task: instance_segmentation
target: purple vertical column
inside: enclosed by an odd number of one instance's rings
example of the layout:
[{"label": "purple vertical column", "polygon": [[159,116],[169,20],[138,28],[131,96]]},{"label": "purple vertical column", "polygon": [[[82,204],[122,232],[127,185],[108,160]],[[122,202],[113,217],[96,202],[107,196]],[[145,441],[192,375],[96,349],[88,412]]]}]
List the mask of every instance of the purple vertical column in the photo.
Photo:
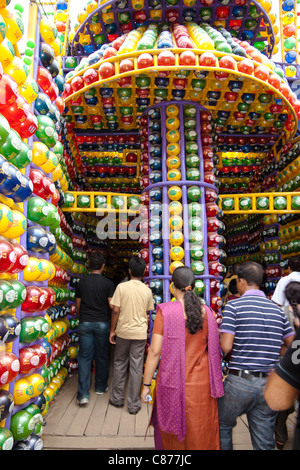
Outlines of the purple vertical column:
[{"label": "purple vertical column", "polygon": [[[191,263],[190,260],[189,232],[189,222],[188,207],[187,188],[187,184],[185,183],[182,186],[182,194],[183,216],[183,229],[184,241],[185,265],[189,267]],[[181,162],[181,173],[182,181],[186,182],[186,160],[185,145],[184,126],[184,122],[183,105],[178,104],[179,108],[180,133],[180,140],[181,152],[180,156]]]},{"label": "purple vertical column", "polygon": [[[163,260],[164,270],[164,301],[166,302],[170,301],[170,291],[169,286],[170,282],[169,279],[170,269],[169,252],[170,248],[169,241],[169,226],[168,221],[164,218],[169,217],[168,202],[168,187],[164,184],[162,186],[162,201],[163,205],[162,222],[162,228],[163,248],[164,256]],[[167,181],[167,154],[166,131],[166,108],[164,104],[161,108],[161,123],[162,145],[162,183],[164,183]]]},{"label": "purple vertical column", "polygon": [[[206,211],[205,192],[205,188],[206,187],[202,186],[200,203],[203,209],[202,218],[202,228],[204,243],[203,241],[204,249],[204,253],[203,260],[205,267],[205,274],[203,278],[203,281],[205,285],[205,300],[208,305],[210,304],[210,289],[209,270],[208,257],[207,234],[207,220]],[[204,163],[202,147],[202,142],[200,128],[201,130],[201,111],[199,107],[197,107],[197,116],[196,120],[199,127],[199,131],[197,135],[198,154],[200,159],[200,178],[201,182],[204,182]]]}]

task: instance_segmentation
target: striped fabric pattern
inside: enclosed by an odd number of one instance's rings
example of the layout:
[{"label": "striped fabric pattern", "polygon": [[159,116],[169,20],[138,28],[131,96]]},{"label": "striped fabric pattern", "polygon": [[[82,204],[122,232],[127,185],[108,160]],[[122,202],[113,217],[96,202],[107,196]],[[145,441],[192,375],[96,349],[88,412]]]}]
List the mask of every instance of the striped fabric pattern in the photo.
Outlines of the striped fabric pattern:
[{"label": "striped fabric pattern", "polygon": [[282,310],[270,300],[264,296],[258,295],[243,295],[241,298],[233,300],[227,303],[223,313],[223,317],[220,332],[234,334],[234,340],[233,347],[229,364],[229,369],[248,370],[266,372],[273,368],[276,362],[278,362],[283,339],[294,334],[286,316]]}]

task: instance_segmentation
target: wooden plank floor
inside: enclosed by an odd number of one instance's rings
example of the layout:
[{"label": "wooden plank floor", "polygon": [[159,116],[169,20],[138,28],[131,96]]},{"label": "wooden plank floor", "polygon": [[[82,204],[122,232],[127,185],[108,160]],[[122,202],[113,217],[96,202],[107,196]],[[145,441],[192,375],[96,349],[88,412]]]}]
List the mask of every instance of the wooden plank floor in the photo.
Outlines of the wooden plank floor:
[{"label": "wooden plank floor", "polygon": [[153,431],[151,427],[145,439],[146,430],[150,417],[151,405],[142,404],[141,410],[135,415],[130,415],[125,404],[123,408],[116,408],[109,404],[109,391],[102,395],[96,395],[93,390],[94,374],[92,374],[92,382],[90,392],[90,400],[88,404],[83,406],[78,406],[76,397],[77,391],[77,374],[68,377],[45,417],[45,425],[43,433],[44,450],[70,450],[75,449],[79,450],[120,449],[154,449]]},{"label": "wooden plank floor", "polygon": [[[44,419],[45,423],[43,434],[44,450],[128,450],[135,449],[139,450],[154,449],[153,429],[151,426],[145,440],[145,434],[151,411],[151,405],[142,404],[140,412],[136,415],[130,415],[125,404],[123,408],[117,409],[109,404],[109,392],[99,396],[94,393],[93,382],[90,391],[90,400],[87,406],[78,406],[76,398],[77,388],[77,374],[68,377]],[[252,450],[251,442],[248,427],[247,418],[243,416],[238,419],[237,425],[233,431],[233,440],[234,450]],[[292,450],[293,437],[296,420],[296,413],[289,416],[287,424],[289,435],[289,439],[285,446],[284,450]]]}]

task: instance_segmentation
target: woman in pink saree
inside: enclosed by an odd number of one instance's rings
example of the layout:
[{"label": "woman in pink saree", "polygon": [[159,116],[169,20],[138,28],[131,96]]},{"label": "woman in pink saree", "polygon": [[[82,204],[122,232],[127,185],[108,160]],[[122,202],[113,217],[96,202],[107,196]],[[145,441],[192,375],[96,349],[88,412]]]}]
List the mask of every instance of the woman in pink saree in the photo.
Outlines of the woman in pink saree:
[{"label": "woman in pink saree", "polygon": [[154,395],[151,423],[154,427],[155,446],[157,450],[220,450],[218,410],[217,398],[224,394],[223,388],[218,328],[213,313],[210,308],[202,304],[199,298],[194,292],[195,280],[193,272],[190,268],[184,266],[176,269],[172,275],[174,297],[177,301],[158,305],[152,333],[152,338],[145,367],[143,386],[141,394],[142,401],[147,402],[146,397],[150,390],[149,385],[159,362],[159,366]]}]

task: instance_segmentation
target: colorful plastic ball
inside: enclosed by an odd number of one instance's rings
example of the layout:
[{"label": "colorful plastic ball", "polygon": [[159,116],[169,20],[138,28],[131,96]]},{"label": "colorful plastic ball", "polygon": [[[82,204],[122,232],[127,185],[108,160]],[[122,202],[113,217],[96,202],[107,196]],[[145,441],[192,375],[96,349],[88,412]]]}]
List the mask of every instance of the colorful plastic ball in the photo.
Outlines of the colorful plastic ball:
[{"label": "colorful plastic ball", "polygon": [[274,198],[274,208],[278,210],[285,210],[287,206],[287,202],[286,198],[282,196],[279,196]]},{"label": "colorful plastic ball", "polygon": [[265,196],[260,196],[262,197],[258,197],[256,201],[256,205],[259,210],[265,210],[269,209],[269,198]]},{"label": "colorful plastic ball", "polygon": [[182,214],[183,208],[181,202],[177,201],[172,201],[169,205],[169,210],[170,214],[174,215],[178,215]]},{"label": "colorful plastic ball", "polygon": [[152,264],[151,269],[152,273],[156,275],[163,275],[164,271],[163,263],[160,261],[156,261]]},{"label": "colorful plastic ball", "polygon": [[204,254],[204,250],[202,245],[191,245],[190,250],[190,255],[192,260],[200,260],[203,258]]},{"label": "colorful plastic ball", "polygon": [[167,145],[167,154],[170,156],[178,156],[180,154],[181,148],[180,150],[180,145],[177,143],[171,143]]},{"label": "colorful plastic ball", "polygon": [[290,51],[285,54],[285,60],[287,63],[291,63],[295,62],[297,58],[297,54],[296,51]]},{"label": "colorful plastic ball", "polygon": [[166,164],[167,164],[168,169],[172,170],[173,169],[177,169],[181,166],[181,162],[179,157],[177,156],[170,156],[172,157],[168,157]]},{"label": "colorful plastic ball", "polygon": [[150,287],[153,293],[157,295],[162,293],[163,291],[163,284],[162,280],[158,279],[153,279],[150,283]]},{"label": "colorful plastic ball", "polygon": [[174,274],[172,273],[174,272],[176,268],[183,266],[184,266],[183,262],[181,261],[174,261],[170,264],[169,271],[170,269],[170,274]]},{"label": "colorful plastic ball", "polygon": [[204,282],[200,279],[196,279],[195,284],[195,291],[196,295],[201,296],[205,291],[205,286]]},{"label": "colorful plastic ball", "polygon": [[242,197],[239,201],[239,206],[241,210],[250,210],[252,207],[252,199],[249,197]]},{"label": "colorful plastic ball", "polygon": [[151,242],[153,246],[160,246],[162,243],[162,233],[157,231],[158,232],[154,232],[150,233],[149,238],[150,244]]},{"label": "colorful plastic ball", "polygon": [[197,216],[200,217],[202,212],[202,208],[200,204],[196,202],[193,202],[188,204],[188,212],[189,216],[193,217]]},{"label": "colorful plastic ball", "polygon": [[181,179],[181,171],[177,169],[172,169],[167,172],[167,180],[170,181],[180,181]]},{"label": "colorful plastic ball", "polygon": [[179,246],[183,244],[184,240],[184,236],[182,232],[178,230],[171,232],[169,238],[170,245],[175,246]]},{"label": "colorful plastic ball", "polygon": [[[162,193],[161,189],[157,188],[151,189],[149,195],[151,200],[160,202],[162,199]],[[180,195],[180,197],[179,200],[181,197]]]},{"label": "colorful plastic ball", "polygon": [[295,66],[289,65],[291,66],[286,66],[285,69],[285,75],[290,78],[295,77],[297,73],[297,68]]},{"label": "colorful plastic ball", "polygon": [[200,200],[201,194],[201,189],[197,186],[192,186],[188,188],[187,193],[187,197],[189,202],[197,202]]},{"label": "colorful plastic ball", "polygon": [[170,217],[169,221],[169,225],[171,229],[177,231],[182,229],[183,225],[183,221],[182,217],[178,216],[179,215],[175,215],[171,217]]},{"label": "colorful plastic ball", "polygon": [[230,211],[234,209],[234,199],[231,197],[226,197],[222,199],[222,209],[225,211]]},{"label": "colorful plastic ball", "polygon": [[159,246],[157,246],[153,248],[152,253],[153,259],[159,261],[163,260],[163,248]]},{"label": "colorful plastic ball", "polygon": [[184,252],[183,248],[180,246],[176,246],[171,248],[169,254],[172,261],[181,261],[183,260],[185,255]]},{"label": "colorful plastic ball", "polygon": [[166,126],[168,130],[177,130],[179,128],[180,124],[180,122],[178,118],[176,117],[168,117],[166,121]]},{"label": "colorful plastic ball", "polygon": [[[166,115],[171,118],[175,118],[179,113],[179,108],[177,106],[173,105],[170,105],[166,107]],[[175,121],[177,122],[178,125],[179,123],[179,121]],[[176,130],[178,127],[177,125]]]},{"label": "colorful plastic ball", "polygon": [[182,197],[182,191],[180,187],[178,186],[171,186],[168,190],[168,195],[170,200],[175,201],[179,201]]},{"label": "colorful plastic ball", "polygon": [[205,266],[203,262],[199,260],[194,260],[196,261],[192,261],[191,266],[190,266],[192,270],[195,275],[200,275],[204,274],[205,270]]}]

